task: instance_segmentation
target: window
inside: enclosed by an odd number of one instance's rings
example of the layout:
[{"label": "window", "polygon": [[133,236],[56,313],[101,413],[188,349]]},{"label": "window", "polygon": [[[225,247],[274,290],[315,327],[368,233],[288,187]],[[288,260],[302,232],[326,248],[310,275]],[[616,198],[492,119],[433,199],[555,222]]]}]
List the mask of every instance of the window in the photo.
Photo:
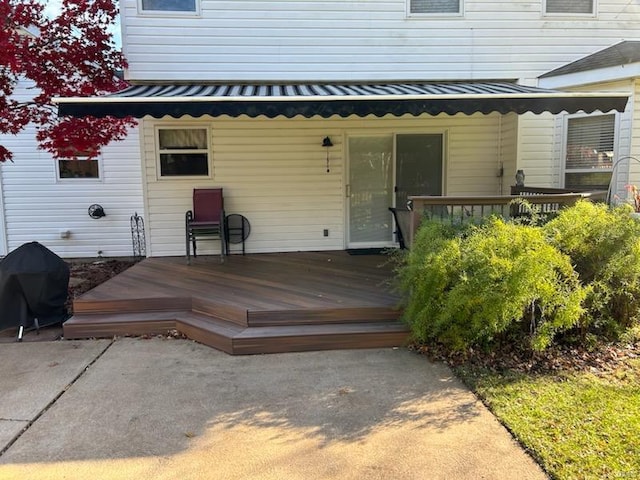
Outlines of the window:
[{"label": "window", "polygon": [[99,159],[97,158],[89,159],[87,154],[80,153],[69,158],[57,160],[58,174],[58,180],[75,179],[100,179],[100,172]]},{"label": "window", "polygon": [[207,128],[191,127],[193,128],[159,128],[157,132],[160,167],[160,177],[189,176],[209,176],[209,161],[208,132]]},{"label": "window", "polygon": [[615,114],[593,116],[571,117],[567,119],[566,137],[565,188],[586,190],[601,189],[607,190],[611,177],[614,158],[615,144],[615,128],[616,118]]},{"label": "window", "polygon": [[413,15],[418,14],[428,14],[451,15],[456,15],[461,14],[462,10],[461,6],[462,0],[409,0],[409,14]]},{"label": "window", "polygon": [[591,15],[595,14],[595,0],[546,0],[545,12],[546,14],[581,15]]},{"label": "window", "polygon": [[141,10],[147,12],[151,11],[160,12],[186,12],[197,13],[197,7],[196,0],[141,0]]}]

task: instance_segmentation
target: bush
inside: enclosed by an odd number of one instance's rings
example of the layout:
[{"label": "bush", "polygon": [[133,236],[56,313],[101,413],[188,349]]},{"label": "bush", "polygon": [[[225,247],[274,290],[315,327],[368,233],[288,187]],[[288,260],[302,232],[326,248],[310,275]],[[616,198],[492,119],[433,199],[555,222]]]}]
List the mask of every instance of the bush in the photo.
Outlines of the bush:
[{"label": "bush", "polygon": [[435,340],[457,350],[476,345],[490,346],[497,338],[509,333],[528,334],[533,348],[542,349],[551,343],[556,333],[569,329],[578,323],[583,313],[582,303],[587,293],[580,285],[569,258],[548,243],[541,228],[507,222],[493,217],[485,224],[462,231],[434,222],[426,222],[419,230],[411,250],[399,270],[400,289],[405,293],[404,318],[418,341]]},{"label": "bush", "polygon": [[640,307],[640,222],[630,216],[631,209],[627,205],[611,209],[604,205],[583,201],[570,208],[563,210],[558,216],[543,227],[550,243],[566,254],[570,256],[582,283],[589,287],[585,305],[587,311],[581,322],[581,329],[583,334],[588,331],[609,337],[617,337],[625,330],[638,322]]}]

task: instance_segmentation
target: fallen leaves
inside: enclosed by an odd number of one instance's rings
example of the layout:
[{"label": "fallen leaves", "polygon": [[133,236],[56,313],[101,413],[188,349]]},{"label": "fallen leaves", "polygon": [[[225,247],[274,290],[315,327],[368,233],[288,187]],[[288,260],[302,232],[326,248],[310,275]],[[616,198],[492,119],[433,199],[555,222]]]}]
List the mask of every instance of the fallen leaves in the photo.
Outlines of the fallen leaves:
[{"label": "fallen leaves", "polygon": [[544,373],[564,371],[583,372],[589,372],[595,375],[609,373],[632,360],[640,358],[640,342],[630,343],[603,343],[590,348],[564,345],[551,347],[542,352],[532,352],[522,346],[514,344],[502,346],[491,352],[469,349],[463,352],[452,352],[440,345],[430,344],[414,344],[409,348],[434,360],[442,361],[453,367],[465,365],[497,371],[504,371],[508,370],[524,373]]}]

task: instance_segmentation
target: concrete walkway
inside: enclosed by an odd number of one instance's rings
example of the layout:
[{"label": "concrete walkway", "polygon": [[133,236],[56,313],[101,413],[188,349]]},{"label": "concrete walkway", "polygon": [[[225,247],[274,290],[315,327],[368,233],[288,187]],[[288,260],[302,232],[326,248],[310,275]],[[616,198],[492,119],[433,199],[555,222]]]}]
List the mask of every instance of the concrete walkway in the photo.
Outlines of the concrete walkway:
[{"label": "concrete walkway", "polygon": [[233,357],[189,341],[165,339],[120,339],[116,341],[47,342],[0,345],[0,477],[4,479],[288,479],[542,479],[546,476],[475,397],[454,378],[448,368],[401,349],[362,350]]}]

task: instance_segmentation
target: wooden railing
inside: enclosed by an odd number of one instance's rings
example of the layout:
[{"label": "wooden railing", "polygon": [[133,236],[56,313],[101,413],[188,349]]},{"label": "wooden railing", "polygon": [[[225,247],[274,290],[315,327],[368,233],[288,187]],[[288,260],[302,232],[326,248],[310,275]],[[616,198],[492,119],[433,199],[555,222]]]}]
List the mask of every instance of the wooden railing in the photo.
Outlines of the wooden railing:
[{"label": "wooden railing", "polygon": [[409,247],[417,229],[424,218],[434,219],[446,222],[463,224],[478,222],[484,218],[493,215],[509,218],[520,216],[525,212],[522,206],[512,201],[524,198],[542,214],[552,214],[565,207],[575,204],[578,200],[585,199],[591,201],[606,201],[607,191],[579,192],[570,192],[560,189],[529,187],[513,187],[511,192],[518,192],[512,195],[500,196],[410,196],[411,212],[407,212],[410,218],[409,224],[408,241]]}]

